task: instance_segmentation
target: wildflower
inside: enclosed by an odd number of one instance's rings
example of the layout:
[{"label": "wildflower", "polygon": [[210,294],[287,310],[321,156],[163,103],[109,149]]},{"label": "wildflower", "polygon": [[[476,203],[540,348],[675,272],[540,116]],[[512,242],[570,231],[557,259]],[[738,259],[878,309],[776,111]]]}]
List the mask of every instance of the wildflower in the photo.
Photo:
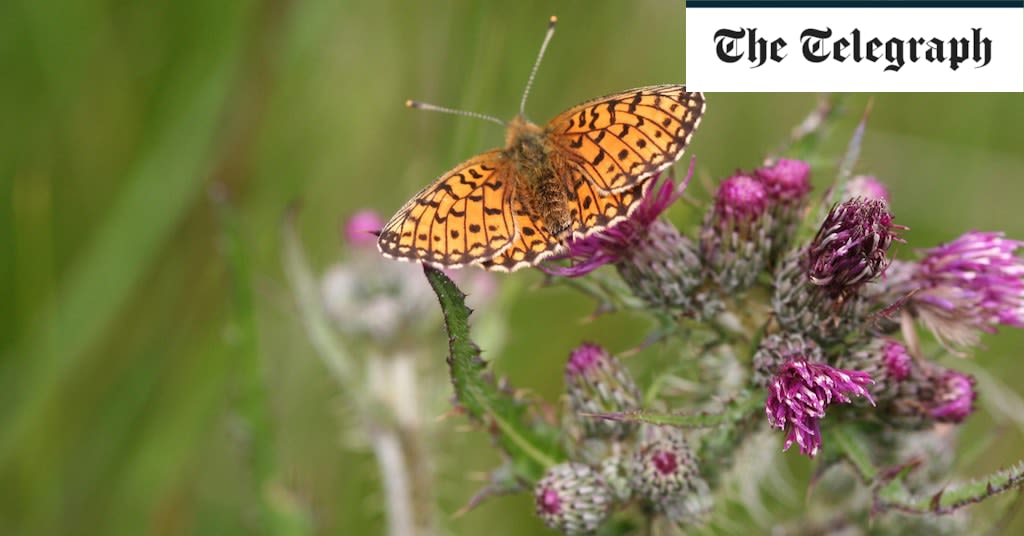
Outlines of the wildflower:
[{"label": "wildflower", "polygon": [[959,347],[976,346],[982,332],[995,333],[997,325],[1024,327],[1024,261],[1014,253],[1024,242],[1006,239],[1003,233],[989,232],[968,232],[951,242],[925,251],[925,257],[917,263],[910,280],[902,290],[911,294],[910,308],[943,344]]},{"label": "wildflower", "polygon": [[[569,408],[573,415],[620,412],[639,408],[641,397],[640,391],[631,375],[621,362],[601,347],[593,344],[583,344],[571,353],[565,372],[565,379],[568,390]],[[636,429],[636,424],[632,422],[604,419],[587,416],[576,417],[583,429],[584,436],[592,438],[608,438],[621,439],[631,434]]]},{"label": "wildflower", "polygon": [[805,360],[813,362],[823,362],[825,358],[821,346],[797,333],[783,332],[769,335],[762,340],[753,358],[753,382],[760,387],[768,387],[773,379],[777,371],[787,363],[796,360]]},{"label": "wildflower", "polygon": [[845,186],[844,191],[844,199],[851,199],[859,197],[882,200],[888,203],[890,200],[890,195],[885,185],[876,178],[872,176],[859,175],[850,179]]},{"label": "wildflower", "polygon": [[671,179],[651,179],[644,196],[636,210],[626,219],[607,229],[584,238],[569,241],[567,252],[552,259],[570,259],[572,264],[568,266],[547,266],[543,268],[549,274],[578,278],[608,264],[614,265],[622,278],[636,295],[652,306],[675,307],[689,310],[706,301],[697,291],[703,280],[700,261],[696,247],[690,239],[681,235],[673,225],[659,216],[679,198],[693,172],[692,165],[687,178],[677,188]]},{"label": "wildflower", "polygon": [[895,381],[902,381],[909,375],[912,358],[905,346],[897,341],[890,339],[885,339],[883,344],[882,357],[882,362],[886,376],[890,377]]},{"label": "wildflower", "polygon": [[725,291],[733,292],[750,286],[765,267],[771,243],[768,234],[771,228],[771,219],[768,213],[768,193],[764,184],[746,175],[736,175],[723,181],[718,189],[714,206],[705,219],[701,234],[701,253],[708,271]]},{"label": "wildflower", "polygon": [[873,403],[873,399],[864,386],[873,382],[868,374],[858,371],[836,369],[823,363],[815,363],[799,358],[795,358],[782,366],[771,380],[765,409],[771,426],[787,431],[784,450],[788,449],[794,441],[799,445],[801,453],[814,458],[822,444],[819,422],[824,418],[827,407],[835,403],[851,403],[850,395],[865,397]]},{"label": "wildflower", "polygon": [[772,165],[759,168],[755,172],[756,177],[765,185],[771,198],[775,201],[782,204],[800,203],[811,190],[810,177],[810,165],[800,160],[780,159]]},{"label": "wildflower", "polygon": [[899,240],[896,231],[902,227],[893,224],[892,217],[885,202],[877,199],[856,198],[838,204],[832,208],[807,251],[807,274],[812,284],[825,288],[833,298],[842,299],[855,293],[859,287],[882,274],[889,262],[886,253],[894,240]]},{"label": "wildflower", "polygon": [[966,419],[974,410],[974,403],[977,397],[977,393],[974,389],[974,378],[961,372],[950,369],[936,379],[935,386],[936,395],[930,410],[931,416],[938,422],[959,423]]},{"label": "wildflower", "polygon": [[770,259],[772,267],[779,262],[789,248],[803,218],[803,212],[808,195],[811,190],[810,175],[810,166],[805,162],[797,160],[781,159],[771,165],[762,167],[754,171],[754,177],[763,183],[767,191],[772,219],[772,229],[770,233],[771,251]]},{"label": "wildflower", "polygon": [[775,274],[772,306],[778,322],[785,330],[801,333],[824,345],[856,339],[864,335],[867,330],[871,303],[863,295],[855,294],[838,301],[823,287],[812,284],[808,277],[806,267],[807,255],[805,249],[798,249],[790,252],[782,261]]},{"label": "wildflower", "polygon": [[892,424],[905,429],[913,429],[929,427],[936,423],[960,423],[974,412],[977,394],[974,388],[975,381],[972,376],[939,365],[929,361],[914,361],[909,374],[899,385],[896,395],[880,407],[878,412],[881,417]]},{"label": "wildflower", "polygon": [[589,466],[581,463],[569,462],[551,467],[546,474],[536,485],[534,491],[537,514],[549,528],[570,535],[587,534],[597,530],[609,515],[613,501],[612,492],[599,474]]},{"label": "wildflower", "polygon": [[837,365],[844,368],[852,368],[866,373],[875,381],[870,390],[876,402],[880,403],[891,400],[897,396],[901,389],[901,383],[908,379],[912,372],[914,365],[913,359],[906,347],[898,341],[888,338],[879,338],[870,342],[865,346],[846,355],[838,360]]},{"label": "wildflower", "polygon": [[635,495],[649,502],[652,507],[678,522],[691,519],[710,510],[710,496],[706,482],[700,477],[695,458],[679,428],[644,424],[640,432],[640,439],[627,468],[630,485]]}]

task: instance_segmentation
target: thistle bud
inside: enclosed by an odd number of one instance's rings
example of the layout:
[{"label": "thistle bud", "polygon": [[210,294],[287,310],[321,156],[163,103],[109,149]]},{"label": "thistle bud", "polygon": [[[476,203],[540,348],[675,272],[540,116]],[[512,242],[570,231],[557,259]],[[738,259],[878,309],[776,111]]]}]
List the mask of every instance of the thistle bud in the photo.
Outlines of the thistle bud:
[{"label": "thistle bud", "polygon": [[861,338],[867,332],[870,302],[858,293],[838,301],[823,287],[812,284],[808,278],[806,266],[807,255],[801,250],[794,250],[784,259],[775,275],[772,303],[773,310],[779,323],[785,330],[803,334],[824,345]]},{"label": "thistle bud", "polygon": [[536,485],[534,491],[537,514],[548,527],[568,535],[588,534],[598,529],[609,516],[613,499],[612,492],[598,473],[588,465],[571,462],[552,466],[546,474]]},{"label": "thistle bud", "polygon": [[771,244],[768,234],[771,228],[771,218],[768,212],[768,191],[762,183],[746,175],[737,175],[722,181],[716,196],[715,205],[706,217],[701,233],[701,253],[708,271],[723,290],[733,292],[749,287],[766,266]]},{"label": "thistle bud", "polygon": [[679,429],[645,424],[641,432],[641,439],[633,455],[629,471],[631,486],[637,495],[654,503],[676,498],[692,489],[691,480],[697,475],[696,462]]},{"label": "thistle bud", "polygon": [[772,165],[755,170],[754,177],[761,181],[767,191],[772,222],[772,228],[769,234],[771,246],[770,260],[772,267],[776,265],[790,247],[802,219],[808,195],[811,190],[810,175],[810,166],[805,162],[797,160],[781,159]]},{"label": "thistle bud", "polygon": [[623,364],[601,347],[593,344],[583,344],[571,353],[565,372],[565,380],[568,392],[569,408],[581,426],[585,437],[619,439],[626,437],[636,429],[636,423],[632,422],[595,418],[584,414],[616,413],[640,408],[641,393],[632,376]]},{"label": "thistle bud", "polygon": [[911,366],[910,372],[906,378],[898,384],[899,389],[895,396],[880,408],[879,413],[887,420],[900,428],[911,429],[925,428],[937,423],[960,423],[974,412],[977,393],[974,388],[975,382],[973,377],[955,370],[946,368],[929,361],[914,361]]},{"label": "thistle bud", "polygon": [[913,359],[904,345],[896,340],[885,338],[880,338],[872,341],[863,347],[841,357],[837,362],[837,366],[859,370],[868,374],[875,382],[869,389],[875,400],[880,404],[891,401],[900,393],[901,385],[910,375],[914,366]]},{"label": "thistle bud", "polygon": [[893,224],[892,217],[885,202],[877,199],[856,198],[837,204],[829,213],[807,251],[807,275],[812,283],[825,289],[830,296],[839,300],[854,295],[861,286],[882,274],[889,262],[886,254],[893,241],[899,239],[895,231],[900,227]]},{"label": "thistle bud", "polygon": [[684,236],[669,222],[658,220],[651,223],[645,236],[636,241],[629,257],[621,260],[615,265],[619,274],[636,296],[649,305],[662,308],[680,309],[705,317],[709,314],[704,313],[706,297],[699,289],[703,281],[703,271],[697,248],[688,237]]}]

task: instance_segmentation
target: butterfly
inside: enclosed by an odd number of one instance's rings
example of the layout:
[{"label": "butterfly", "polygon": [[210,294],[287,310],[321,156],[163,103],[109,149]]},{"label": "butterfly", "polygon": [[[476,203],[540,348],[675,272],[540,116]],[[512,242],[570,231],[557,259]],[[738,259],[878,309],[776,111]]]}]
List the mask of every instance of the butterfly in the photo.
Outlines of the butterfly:
[{"label": "butterfly", "polygon": [[416,261],[443,269],[474,265],[493,271],[512,271],[535,264],[562,250],[568,240],[587,236],[612,226],[629,216],[639,205],[649,181],[679,160],[705,112],[705,99],[701,93],[687,92],[684,85],[668,84],[636,88],[584,102],[556,116],[543,127],[528,121],[523,113],[529,88],[557,21],[553,17],[524,93],[519,115],[507,124],[494,118],[413,102],[409,106],[475,116],[507,126],[505,147],[484,152],[460,164],[421,190],[392,217],[379,233],[378,248],[386,257]]}]

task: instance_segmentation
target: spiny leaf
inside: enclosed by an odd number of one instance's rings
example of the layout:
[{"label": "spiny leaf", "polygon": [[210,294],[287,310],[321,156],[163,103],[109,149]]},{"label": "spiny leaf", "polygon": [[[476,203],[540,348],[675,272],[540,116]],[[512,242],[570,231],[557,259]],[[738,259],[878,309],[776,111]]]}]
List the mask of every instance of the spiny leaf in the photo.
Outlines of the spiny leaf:
[{"label": "spiny leaf", "polygon": [[530,423],[530,407],[511,392],[498,386],[486,370],[487,362],[480,357],[480,350],[471,339],[468,319],[471,311],[464,303],[465,296],[443,272],[424,265],[424,272],[440,303],[449,340],[450,354],[447,359],[451,379],[459,405],[475,420],[485,425],[491,432],[496,442],[510,458],[517,474],[531,483],[538,480],[547,468],[566,458],[551,429]]},{"label": "spiny leaf", "polygon": [[983,478],[977,479],[957,487],[946,488],[929,497],[917,498],[910,497],[902,484],[902,479],[908,471],[900,471],[896,477],[876,491],[874,511],[878,512],[894,510],[912,514],[950,514],[964,507],[977,503],[1004,492],[1021,488],[1024,483],[1024,460],[1009,468],[995,472]]}]

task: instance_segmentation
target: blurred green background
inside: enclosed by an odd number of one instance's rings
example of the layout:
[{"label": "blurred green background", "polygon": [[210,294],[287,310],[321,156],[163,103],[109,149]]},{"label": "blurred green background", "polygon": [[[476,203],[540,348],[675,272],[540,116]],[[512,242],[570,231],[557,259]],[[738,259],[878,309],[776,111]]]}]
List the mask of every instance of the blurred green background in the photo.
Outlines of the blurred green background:
[{"label": "blurred green background", "polygon": [[[303,335],[281,268],[279,226],[288,203],[302,202],[301,235],[318,270],[343,256],[338,230],[346,215],[365,206],[389,215],[426,183],[463,158],[503,142],[503,131],[490,123],[407,110],[401,103],[410,98],[511,118],[549,17],[557,13],[561,22],[527,104],[528,114],[537,122],[590,97],[645,84],[680,81],[683,76],[683,8],[671,1],[450,2],[200,1],[9,0],[0,5],[0,207],[0,534],[252,533],[259,530],[253,514],[267,466],[318,534],[362,534],[382,531],[383,519],[373,459],[365,449],[350,449],[350,419],[337,389]],[[1000,230],[1024,239],[1020,207],[1024,194],[1024,95],[886,94],[876,95],[858,171],[874,173],[890,185],[897,221],[911,228],[901,254],[953,238],[967,229]],[[565,355],[582,339],[596,340],[617,351],[638,344],[646,324],[622,315],[584,323],[592,304],[566,289],[537,289],[538,274],[526,271],[499,278],[507,296],[508,344],[487,356],[515,383],[556,399]],[[701,176],[714,179],[757,164],[816,103],[813,95],[711,94],[706,117],[691,146]],[[498,460],[481,433],[464,433],[460,418],[436,422],[440,505],[446,525],[457,534],[543,534],[527,496],[496,499],[464,517],[449,519],[477,487],[466,474],[491,468]],[[983,410],[971,420],[963,437],[993,441],[960,464],[961,475],[980,475],[1022,457],[1024,438],[1005,418]],[[985,338],[988,349],[973,361],[1021,393],[1020,331]],[[239,425],[240,416],[263,406],[272,445],[250,445]],[[858,94],[832,140],[838,155],[869,97]],[[443,367],[442,334],[424,344],[437,350],[436,367]],[[700,217],[677,207],[672,217],[692,224]]]}]

